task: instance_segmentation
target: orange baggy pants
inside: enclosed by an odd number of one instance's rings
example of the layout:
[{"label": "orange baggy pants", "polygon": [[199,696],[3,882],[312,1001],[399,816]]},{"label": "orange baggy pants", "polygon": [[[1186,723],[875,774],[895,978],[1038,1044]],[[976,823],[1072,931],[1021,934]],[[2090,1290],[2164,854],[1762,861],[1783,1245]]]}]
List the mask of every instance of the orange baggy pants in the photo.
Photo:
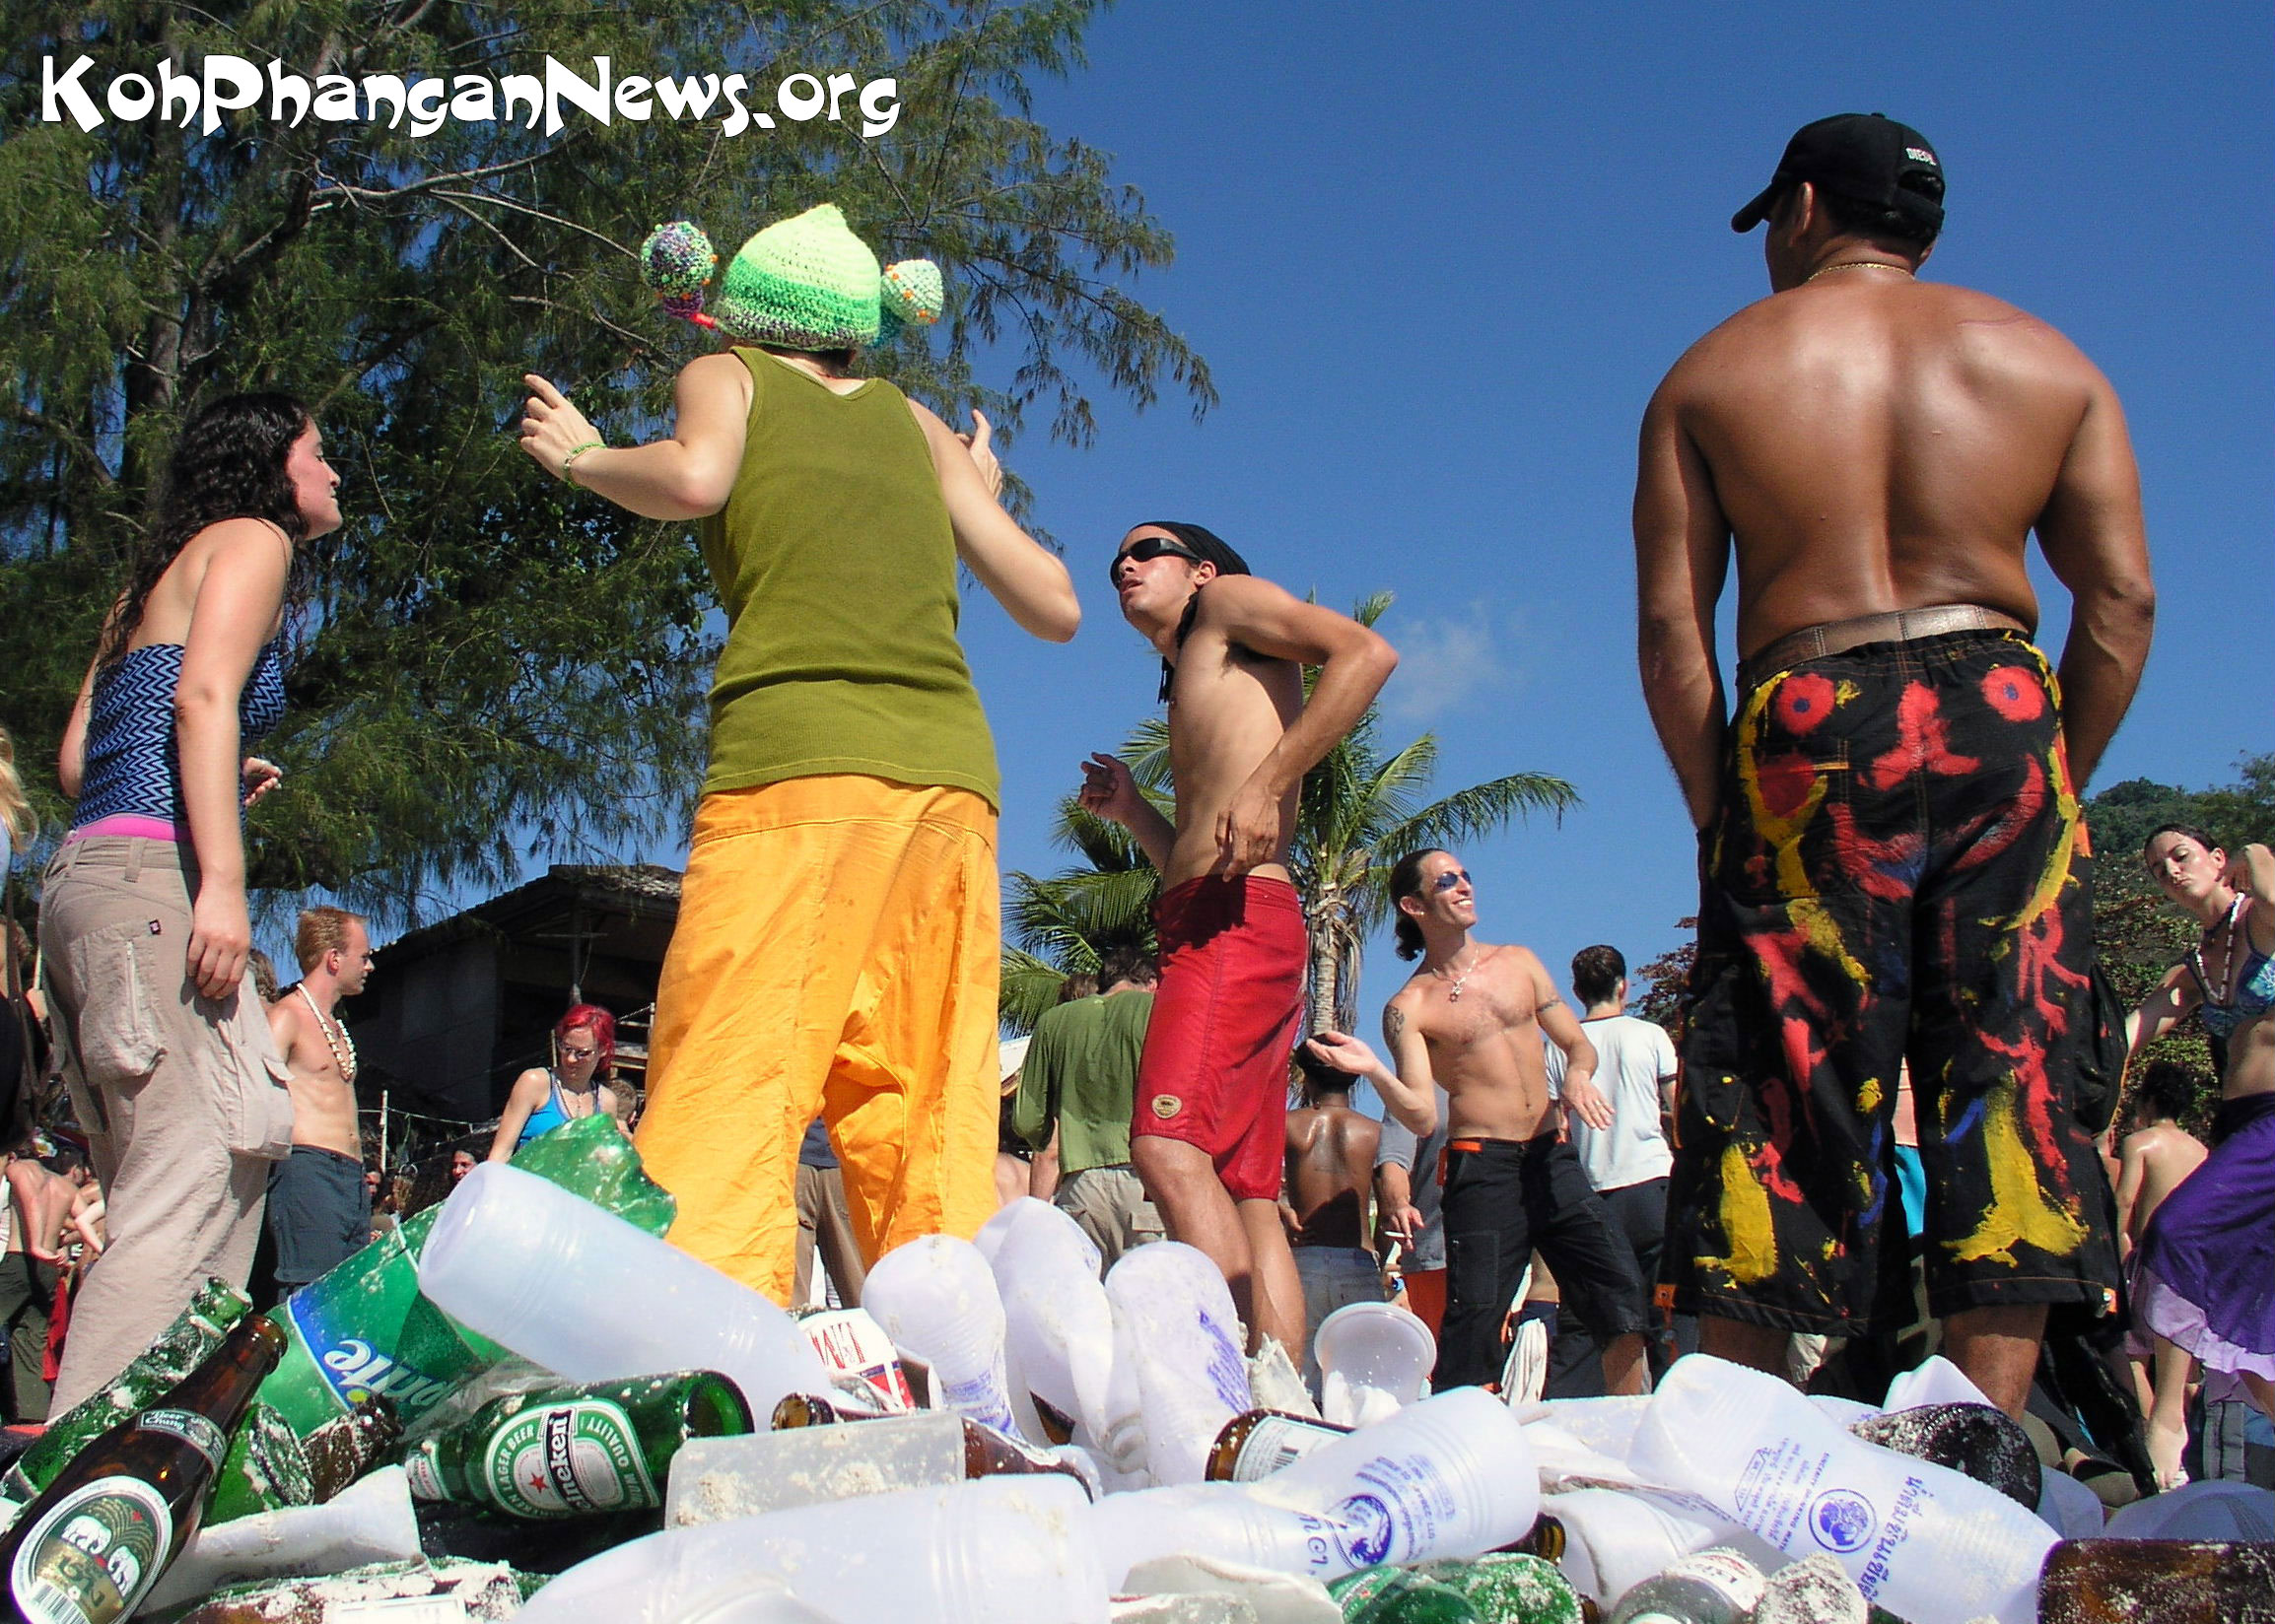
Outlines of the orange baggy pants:
[{"label": "orange baggy pants", "polygon": [[678,1198],[670,1242],[787,1306],[793,1293],[797,1231],[795,1177],[799,1142],[818,1109],[841,1161],[856,1238],[868,1263],[900,1242],[933,1232],[972,1238],[995,1207],[1000,911],[994,810],[975,792],[847,775],[806,778],[705,795],[697,813],[676,929],[663,966],[652,1038],[649,1105],[635,1137],[649,1174]]}]

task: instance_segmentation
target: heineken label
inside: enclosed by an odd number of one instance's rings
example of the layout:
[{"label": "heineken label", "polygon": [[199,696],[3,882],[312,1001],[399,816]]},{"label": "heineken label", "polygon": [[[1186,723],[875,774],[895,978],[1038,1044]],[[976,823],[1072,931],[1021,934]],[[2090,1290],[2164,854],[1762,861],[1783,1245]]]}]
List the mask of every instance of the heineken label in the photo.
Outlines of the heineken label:
[{"label": "heineken label", "polygon": [[586,1399],[533,1408],[517,1415],[498,1428],[485,1447],[481,1477],[489,1499],[507,1513],[528,1519],[553,1519],[656,1507],[660,1503],[629,1417],[619,1405],[604,1400]]},{"label": "heineken label", "polygon": [[156,1408],[145,1411],[137,1420],[140,1430],[157,1432],[172,1436],[191,1446],[218,1471],[228,1449],[228,1438],[221,1428],[205,1416],[194,1411],[172,1408]]},{"label": "heineken label", "polygon": [[129,1476],[99,1477],[66,1495],[25,1534],[9,1573],[10,1593],[21,1616],[34,1624],[108,1624],[129,1616],[161,1575],[172,1543],[172,1522],[166,1501],[151,1485]]}]

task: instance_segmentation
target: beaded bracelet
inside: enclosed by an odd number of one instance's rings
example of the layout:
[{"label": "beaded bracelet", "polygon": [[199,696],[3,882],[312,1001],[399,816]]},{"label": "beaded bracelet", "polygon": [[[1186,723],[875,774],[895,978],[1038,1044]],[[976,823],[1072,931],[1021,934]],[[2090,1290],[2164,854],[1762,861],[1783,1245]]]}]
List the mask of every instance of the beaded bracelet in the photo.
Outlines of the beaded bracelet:
[{"label": "beaded bracelet", "polygon": [[577,459],[592,449],[605,448],[605,440],[594,439],[579,445],[566,454],[559,474],[565,483],[574,483],[570,475],[570,470]]}]

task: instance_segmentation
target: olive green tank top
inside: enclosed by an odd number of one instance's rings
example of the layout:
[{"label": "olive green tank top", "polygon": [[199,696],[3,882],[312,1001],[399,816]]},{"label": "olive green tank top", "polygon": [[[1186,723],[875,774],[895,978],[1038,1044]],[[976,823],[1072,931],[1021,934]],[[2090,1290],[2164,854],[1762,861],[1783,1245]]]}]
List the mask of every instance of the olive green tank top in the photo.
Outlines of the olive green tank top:
[{"label": "olive green tank top", "polygon": [[871,380],[847,396],[760,350],[736,348],[754,379],[743,460],[725,507],[699,526],[703,552],[729,625],[711,694],[711,749],[706,793],[828,774],[865,775],[907,784],[966,787],[1000,808],[1000,781],[993,741],[956,634],[959,612],[957,555],[929,445],[903,395],[887,381]]}]

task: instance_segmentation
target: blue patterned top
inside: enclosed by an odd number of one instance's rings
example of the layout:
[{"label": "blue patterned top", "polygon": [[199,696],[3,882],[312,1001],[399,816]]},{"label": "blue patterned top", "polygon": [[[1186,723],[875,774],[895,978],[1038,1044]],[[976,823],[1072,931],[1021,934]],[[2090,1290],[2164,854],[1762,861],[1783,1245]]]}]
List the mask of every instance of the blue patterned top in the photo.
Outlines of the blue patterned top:
[{"label": "blue patterned top", "polygon": [[[107,817],[131,814],[182,825],[180,778],[173,704],[185,651],[182,644],[160,643],[132,649],[98,676],[90,701],[82,790],[74,810],[73,828],[81,828]],[[286,703],[280,639],[261,647],[241,696],[240,718],[241,736],[249,741],[268,731],[282,717]]]}]

